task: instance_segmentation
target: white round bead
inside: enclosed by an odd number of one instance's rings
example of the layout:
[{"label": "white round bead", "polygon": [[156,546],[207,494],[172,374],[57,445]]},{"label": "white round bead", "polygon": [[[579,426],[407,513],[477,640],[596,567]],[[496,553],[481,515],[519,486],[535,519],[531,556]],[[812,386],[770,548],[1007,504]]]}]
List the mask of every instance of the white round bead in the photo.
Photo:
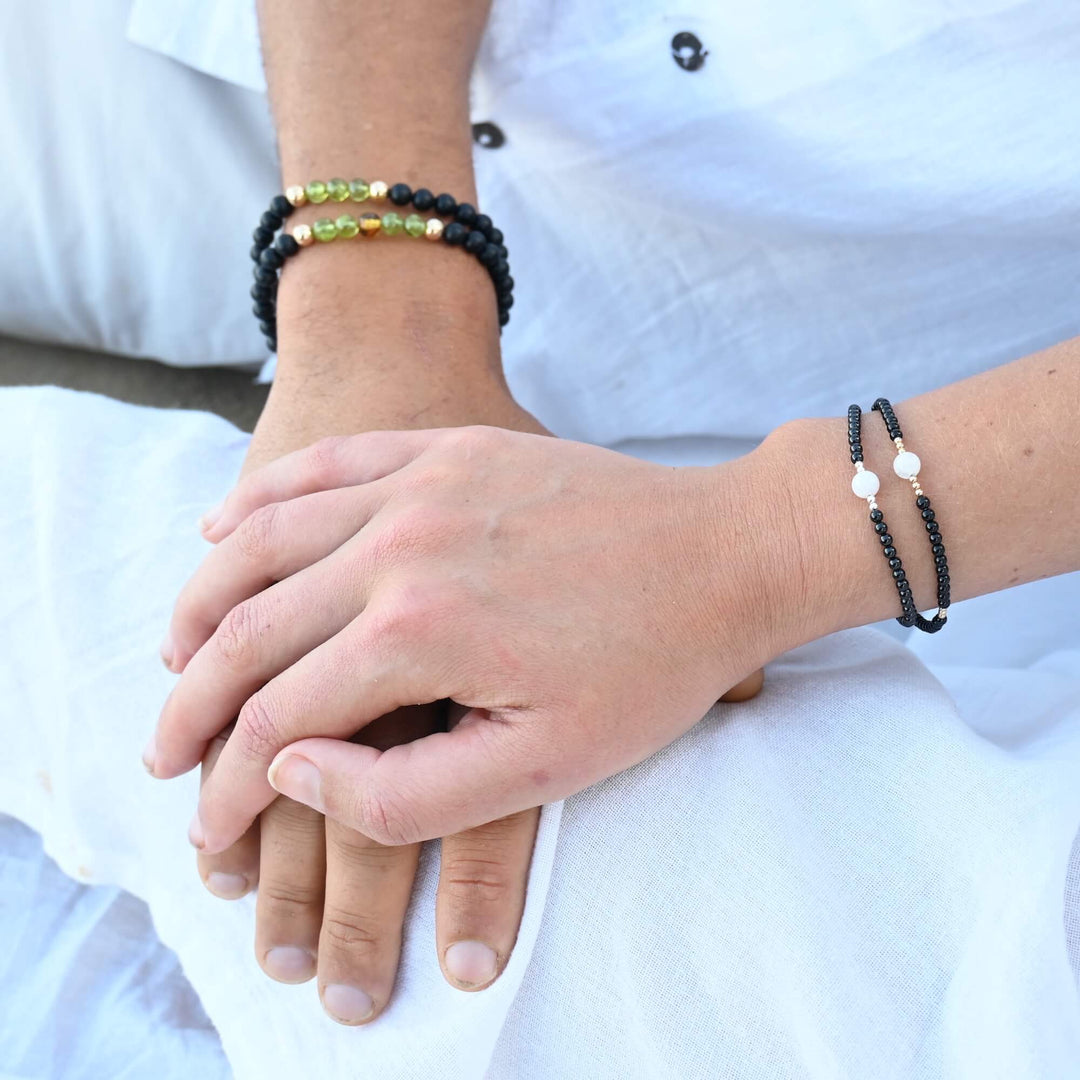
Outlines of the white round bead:
[{"label": "white round bead", "polygon": [[870,498],[877,494],[880,484],[878,476],[873,471],[865,470],[856,473],[851,484],[854,494],[861,498]]},{"label": "white round bead", "polygon": [[893,467],[896,474],[903,479],[910,479],[918,475],[921,468],[921,461],[917,455],[909,451],[904,451],[896,456],[893,461]]}]

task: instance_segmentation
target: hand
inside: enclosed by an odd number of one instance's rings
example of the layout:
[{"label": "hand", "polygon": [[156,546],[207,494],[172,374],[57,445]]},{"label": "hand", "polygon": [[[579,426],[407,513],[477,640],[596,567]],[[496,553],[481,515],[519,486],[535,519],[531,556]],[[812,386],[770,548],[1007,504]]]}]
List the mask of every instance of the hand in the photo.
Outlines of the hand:
[{"label": "hand", "polygon": [[[348,1024],[376,1018],[390,998],[397,969],[403,925],[419,856],[419,845],[387,848],[295,801],[282,797],[275,800],[237,843],[219,854],[198,856],[200,878],[214,894],[234,900],[258,883],[255,954],[267,975],[284,982],[303,982],[317,973],[323,1003],[332,1017]],[[447,981],[462,989],[481,989],[501,973],[511,953],[522,914],[529,865],[539,814],[530,810],[444,841],[436,903],[436,950]],[[288,368],[275,385],[251,443],[243,474],[332,430],[350,431],[359,420],[352,396],[320,394]],[[501,389],[462,385],[462,401],[449,401],[444,394],[434,412],[446,423],[484,416],[500,424],[538,432],[545,430]],[[383,749],[446,728],[443,706],[400,709],[366,727],[364,743]],[[182,637],[169,648],[173,670],[181,671],[194,651]],[[204,783],[227,741],[224,733],[215,738],[203,763]],[[383,395],[383,414],[372,415],[371,396],[365,396],[367,423],[387,423],[394,414]]]},{"label": "hand", "polygon": [[[456,728],[385,750],[312,741],[295,747],[275,763],[278,787],[385,844],[403,844],[474,826],[571,793],[647,756],[694,724],[723,692],[800,636],[801,605],[768,541],[776,531],[761,492],[775,490],[781,475],[759,454],[713,469],[669,469],[593,447],[481,427],[452,431],[382,432],[326,442],[277,462],[240,484],[209,532],[219,543],[178,600],[173,627],[201,646],[162,713],[157,734],[158,776],[176,775],[198,764],[208,738],[237,713],[237,727],[204,791],[192,830],[193,843],[210,853],[231,844],[274,795],[266,770],[281,749],[310,734],[340,737],[405,704],[451,698],[469,709]],[[334,770],[317,776],[334,755]]]}]

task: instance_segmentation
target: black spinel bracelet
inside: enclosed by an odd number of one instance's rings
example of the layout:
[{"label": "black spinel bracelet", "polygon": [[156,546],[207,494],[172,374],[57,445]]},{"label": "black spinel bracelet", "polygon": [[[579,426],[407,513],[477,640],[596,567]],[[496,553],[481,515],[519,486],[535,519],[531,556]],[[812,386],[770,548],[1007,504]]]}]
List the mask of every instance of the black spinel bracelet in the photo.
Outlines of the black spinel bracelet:
[{"label": "black spinel bracelet", "polygon": [[924,632],[935,633],[945,624],[951,600],[948,564],[940,528],[929,498],[923,491],[919,478],[921,461],[917,455],[905,449],[902,432],[890,402],[882,397],[874,402],[872,409],[880,413],[897,452],[893,462],[893,468],[897,476],[910,482],[915,495],[915,502],[928,535],[937,578],[937,592],[938,610],[930,620],[918,613],[913,625]]},{"label": "black spinel bracelet", "polygon": [[861,408],[853,403],[848,410],[848,436],[851,460],[856,470],[851,486],[854,493],[867,501],[870,509],[869,516],[895,582],[903,614],[896,620],[904,627],[913,627],[920,616],[915,605],[910,586],[890,533],[875,499],[881,484],[876,474],[865,468],[861,440]]},{"label": "black spinel bracelet", "polygon": [[[276,299],[278,276],[286,260],[317,241],[325,243],[338,238],[371,237],[381,232],[391,236],[402,234],[459,246],[479,261],[491,277],[496,295],[500,328],[508,324],[514,286],[502,233],[485,214],[445,193],[436,196],[426,188],[412,190],[407,184],[335,180],[287,188],[285,193],[276,195],[254,231],[251,257],[254,263],[253,310],[271,351],[276,351]],[[309,203],[386,200],[401,208],[411,204],[417,210],[455,219],[445,224],[436,216],[425,221],[415,213],[403,218],[393,210],[382,215],[367,212],[358,219],[347,213],[296,227],[290,234],[275,235],[296,207]]]}]

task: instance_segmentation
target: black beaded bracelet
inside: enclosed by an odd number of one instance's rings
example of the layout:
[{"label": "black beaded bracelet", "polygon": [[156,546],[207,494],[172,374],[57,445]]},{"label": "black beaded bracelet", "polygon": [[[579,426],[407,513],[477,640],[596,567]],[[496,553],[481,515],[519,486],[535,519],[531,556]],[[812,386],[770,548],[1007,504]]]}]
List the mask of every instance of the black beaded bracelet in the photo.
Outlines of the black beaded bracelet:
[{"label": "black beaded bracelet", "polygon": [[[348,239],[360,235],[370,237],[382,231],[390,235],[401,234],[461,246],[484,266],[495,287],[500,328],[508,324],[514,286],[502,233],[485,214],[445,193],[437,196],[424,187],[414,191],[407,185],[355,180],[350,183],[337,179],[326,182],[314,181],[305,187],[295,186],[274,197],[254,230],[251,256],[255,266],[252,291],[253,309],[271,352],[276,350],[276,299],[278,275],[286,260],[316,241],[328,242],[339,237]],[[446,226],[437,216],[424,221],[414,214],[404,219],[393,210],[381,216],[369,212],[358,220],[350,214],[342,214],[336,220],[322,219],[309,226],[304,225],[274,238],[294,209],[309,202],[319,204],[328,200],[341,203],[347,199],[357,202],[388,200],[397,206],[413,205],[417,209],[455,218]]]},{"label": "black beaded bracelet", "polygon": [[886,398],[880,397],[873,404],[872,409],[880,413],[886,426],[890,438],[898,452],[893,461],[893,469],[897,476],[910,482],[914,491],[916,504],[928,535],[937,575],[937,613],[929,620],[918,613],[914,624],[916,628],[928,633],[935,633],[947,622],[947,610],[951,603],[948,563],[940,527],[928,496],[924,493],[919,480],[921,461],[917,455],[905,449],[902,432],[891,404]]},{"label": "black beaded bracelet", "polygon": [[875,499],[881,484],[876,474],[865,468],[861,438],[861,408],[854,404],[848,407],[848,436],[851,460],[856,470],[851,486],[854,493],[867,501],[870,509],[869,516],[882,547],[882,553],[887,560],[896,586],[903,614],[896,620],[903,626],[908,627],[916,625],[916,621],[920,616],[915,605],[910,585],[890,533]]}]

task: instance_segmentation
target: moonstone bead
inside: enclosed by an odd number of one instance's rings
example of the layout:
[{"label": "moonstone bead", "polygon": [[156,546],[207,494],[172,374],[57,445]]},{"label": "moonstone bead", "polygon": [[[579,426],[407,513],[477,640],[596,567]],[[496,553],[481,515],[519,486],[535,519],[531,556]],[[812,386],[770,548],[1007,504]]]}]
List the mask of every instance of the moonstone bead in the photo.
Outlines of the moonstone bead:
[{"label": "moonstone bead", "polygon": [[879,492],[880,483],[878,476],[869,470],[858,471],[853,477],[851,484],[853,493],[860,498],[871,498]]},{"label": "moonstone bead", "polygon": [[918,474],[921,468],[921,461],[915,453],[908,451],[903,451],[896,456],[893,461],[893,469],[898,476],[904,479],[910,479]]}]

